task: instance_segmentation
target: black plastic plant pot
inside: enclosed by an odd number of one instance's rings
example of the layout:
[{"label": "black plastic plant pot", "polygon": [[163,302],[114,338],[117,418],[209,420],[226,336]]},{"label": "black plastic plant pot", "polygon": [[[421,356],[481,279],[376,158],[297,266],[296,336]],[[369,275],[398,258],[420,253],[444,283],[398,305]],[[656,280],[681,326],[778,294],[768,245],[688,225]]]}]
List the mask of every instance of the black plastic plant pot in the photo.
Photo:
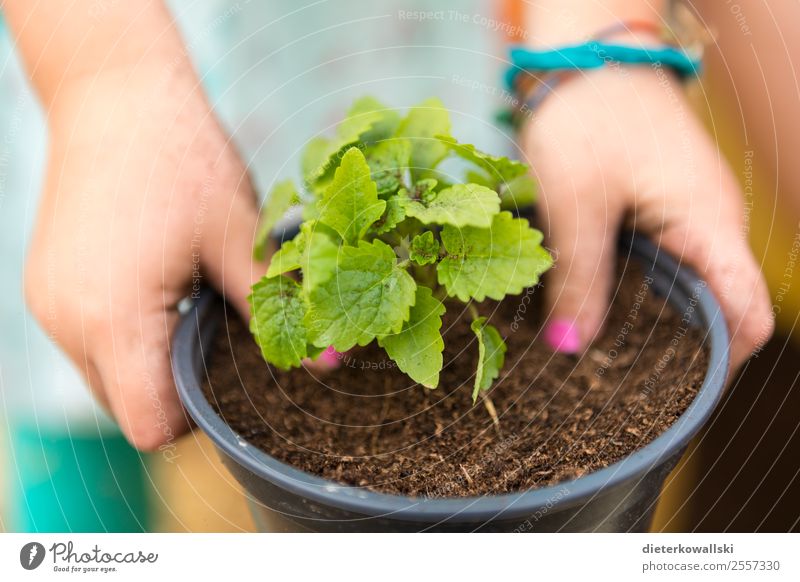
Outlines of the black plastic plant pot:
[{"label": "black plastic plant pot", "polygon": [[339,484],[301,471],[271,457],[237,435],[215,411],[200,389],[206,370],[204,358],[211,340],[223,322],[223,301],[211,291],[205,291],[182,318],[174,337],[172,364],[179,394],[188,412],[218,448],[222,460],[246,491],[257,527],[263,531],[370,532],[379,531],[467,531],[522,532],[645,531],[649,528],[664,480],[678,462],[692,437],[703,427],[721,398],[728,366],[728,336],[718,303],[701,280],[646,240],[636,237],[622,245],[623,258],[638,261],[652,280],[651,287],[705,332],[703,336],[710,353],[709,368],[701,388],[688,409],[671,427],[647,445],[627,457],[603,469],[560,484],[518,493],[492,496],[444,499],[416,498],[377,493],[363,488]]}]

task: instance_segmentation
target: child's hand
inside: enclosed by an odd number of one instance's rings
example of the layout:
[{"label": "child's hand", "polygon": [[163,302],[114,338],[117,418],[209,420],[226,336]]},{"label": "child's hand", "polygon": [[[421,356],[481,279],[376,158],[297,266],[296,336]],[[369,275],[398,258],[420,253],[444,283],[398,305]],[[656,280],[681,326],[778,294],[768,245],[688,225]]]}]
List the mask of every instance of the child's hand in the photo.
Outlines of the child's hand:
[{"label": "child's hand", "polygon": [[264,272],[264,265],[251,265],[251,249],[257,218],[256,202],[245,168],[214,118],[193,75],[183,78],[164,69],[133,74],[105,74],[60,90],[50,113],[51,143],[46,185],[26,269],[25,288],[30,307],[49,335],[62,346],[87,377],[95,394],[111,411],[134,446],[150,451],[185,431],[188,424],[173,385],[169,357],[169,341],[178,316],[175,304],[203,282],[220,288],[243,317],[248,317],[249,284]]},{"label": "child's hand", "polygon": [[685,100],[680,84],[667,71],[633,68],[607,68],[576,75],[547,97],[522,136],[526,152],[541,185],[543,225],[558,259],[544,286],[550,308],[545,340],[564,351],[575,352],[584,348],[601,328],[612,290],[618,230],[624,225],[643,232],[706,279],[722,306],[732,338],[732,364],[735,369],[772,334],[773,322],[769,297],[761,272],[748,247],[742,197],[736,179]]}]

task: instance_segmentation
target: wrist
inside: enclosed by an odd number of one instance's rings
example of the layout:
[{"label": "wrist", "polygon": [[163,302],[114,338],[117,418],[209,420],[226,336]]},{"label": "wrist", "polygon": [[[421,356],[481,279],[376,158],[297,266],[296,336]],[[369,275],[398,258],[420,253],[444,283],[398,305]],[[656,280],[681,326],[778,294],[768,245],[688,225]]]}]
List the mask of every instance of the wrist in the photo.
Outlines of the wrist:
[{"label": "wrist", "polygon": [[604,29],[610,32],[599,31],[594,36],[586,40],[601,40],[605,42],[645,48],[665,45],[666,41],[665,36],[659,27],[655,26],[646,28],[633,26],[627,27],[624,24],[619,27]]},{"label": "wrist", "polygon": [[664,98],[665,93],[681,103],[684,98],[684,86],[677,75],[667,67],[634,67],[622,69],[603,67],[571,75],[557,87],[558,96],[548,96],[532,109],[527,109],[515,119],[520,142],[530,148],[532,134],[545,135],[539,128],[552,126],[554,118],[556,126],[563,127],[567,118],[573,123],[585,115],[589,117],[610,117],[609,112],[636,111],[644,102],[668,114],[671,109],[665,109]]},{"label": "wrist", "polygon": [[[651,2],[633,2],[629,0],[600,0],[588,3],[582,0],[540,0],[535,6],[529,5],[526,12],[525,21],[528,32],[527,41],[528,48],[543,49],[582,43],[594,39],[604,31],[620,28],[620,37],[638,36],[638,31],[644,28],[656,31],[663,27],[663,15],[666,9],[666,0],[655,0]],[[635,38],[626,38],[625,40],[638,40]]]},{"label": "wrist", "polygon": [[85,135],[98,131],[119,131],[120,127],[135,127],[137,132],[165,132],[165,124],[193,118],[198,119],[212,118],[210,108],[197,77],[188,65],[171,66],[167,63],[159,62],[130,68],[125,66],[106,69],[98,73],[72,78],[64,82],[58,92],[53,95],[48,108],[48,120],[52,134]]}]

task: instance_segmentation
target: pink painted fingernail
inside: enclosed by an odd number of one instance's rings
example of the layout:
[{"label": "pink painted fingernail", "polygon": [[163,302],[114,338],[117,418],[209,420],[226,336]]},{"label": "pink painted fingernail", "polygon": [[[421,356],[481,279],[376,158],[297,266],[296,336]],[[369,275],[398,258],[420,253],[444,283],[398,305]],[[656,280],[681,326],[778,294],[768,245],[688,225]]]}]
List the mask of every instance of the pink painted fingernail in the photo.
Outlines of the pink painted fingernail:
[{"label": "pink painted fingernail", "polygon": [[319,373],[331,371],[339,368],[340,367],[343,354],[336,351],[331,345],[318,356],[313,361],[310,357],[303,360],[303,365],[308,369]]},{"label": "pink painted fingernail", "polygon": [[332,370],[338,368],[340,364],[341,360],[341,354],[334,349],[333,346],[329,346],[319,357],[318,361],[327,368]]},{"label": "pink painted fingernail", "polygon": [[577,353],[580,349],[580,340],[577,326],[574,321],[564,318],[551,320],[546,326],[544,332],[544,340],[554,351],[562,353],[572,354]]}]

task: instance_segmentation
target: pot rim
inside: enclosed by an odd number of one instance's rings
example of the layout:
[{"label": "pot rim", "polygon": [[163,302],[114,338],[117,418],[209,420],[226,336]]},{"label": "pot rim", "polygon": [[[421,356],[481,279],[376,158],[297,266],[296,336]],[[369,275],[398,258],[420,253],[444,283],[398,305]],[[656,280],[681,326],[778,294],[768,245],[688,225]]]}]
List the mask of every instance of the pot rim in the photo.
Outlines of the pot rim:
[{"label": "pot rim", "polygon": [[222,299],[213,291],[205,289],[187,312],[183,314],[173,337],[171,359],[176,386],[183,405],[197,424],[224,453],[255,475],[283,489],[316,502],[372,518],[379,516],[405,521],[421,521],[433,523],[446,520],[452,523],[485,522],[498,518],[527,517],[546,507],[564,508],[580,504],[604,491],[649,472],[683,449],[705,423],[722,397],[729,364],[727,327],[719,305],[708,287],[689,269],[684,267],[648,240],[635,234],[630,241],[623,241],[623,249],[644,261],[648,272],[659,271],[672,280],[668,293],[677,288],[687,296],[696,298],[696,313],[706,334],[704,341],[710,348],[708,371],[701,387],[691,404],[672,426],[649,443],[628,456],[606,467],[575,479],[540,488],[512,493],[454,498],[422,498],[375,492],[362,487],[340,484],[297,469],[270,456],[238,435],[214,410],[202,392],[198,371],[193,364],[199,350],[201,356],[201,323],[210,309]]}]

